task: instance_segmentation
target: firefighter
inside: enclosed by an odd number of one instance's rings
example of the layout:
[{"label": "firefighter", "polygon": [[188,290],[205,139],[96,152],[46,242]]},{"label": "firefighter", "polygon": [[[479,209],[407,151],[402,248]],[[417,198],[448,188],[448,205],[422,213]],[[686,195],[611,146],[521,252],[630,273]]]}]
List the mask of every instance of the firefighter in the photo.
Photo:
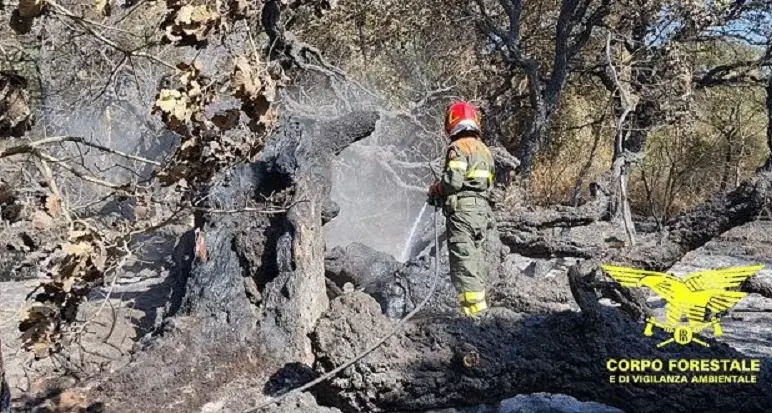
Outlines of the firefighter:
[{"label": "firefighter", "polygon": [[493,226],[493,216],[490,205],[490,193],[492,188],[494,172],[494,160],[487,146],[483,143],[479,111],[475,106],[467,102],[461,101],[450,105],[447,110],[445,120],[445,132],[451,142],[446,153],[445,164],[441,178],[430,186],[428,195],[432,202],[441,202],[446,219],[451,280],[457,292],[457,298],[462,311],[465,315],[474,316],[487,309],[485,293],[485,264],[483,247],[488,229]]}]

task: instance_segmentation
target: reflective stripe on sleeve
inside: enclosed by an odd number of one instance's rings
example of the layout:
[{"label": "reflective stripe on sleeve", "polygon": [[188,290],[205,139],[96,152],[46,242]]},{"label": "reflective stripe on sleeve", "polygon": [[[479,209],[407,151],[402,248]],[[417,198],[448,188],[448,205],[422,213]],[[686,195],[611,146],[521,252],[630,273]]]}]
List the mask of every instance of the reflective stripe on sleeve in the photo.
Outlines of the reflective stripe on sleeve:
[{"label": "reflective stripe on sleeve", "polygon": [[488,170],[476,169],[469,171],[466,175],[467,178],[482,178],[491,179],[493,178],[493,174]]},{"label": "reflective stripe on sleeve", "polygon": [[455,169],[459,170],[466,171],[466,170],[468,166],[467,162],[461,161],[457,161],[453,160],[448,162],[448,167],[451,169]]}]

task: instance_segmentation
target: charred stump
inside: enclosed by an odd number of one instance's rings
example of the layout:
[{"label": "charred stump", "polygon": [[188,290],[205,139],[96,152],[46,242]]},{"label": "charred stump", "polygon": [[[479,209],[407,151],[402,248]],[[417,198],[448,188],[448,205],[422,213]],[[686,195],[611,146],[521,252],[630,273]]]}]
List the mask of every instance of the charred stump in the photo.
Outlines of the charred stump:
[{"label": "charred stump", "polygon": [[[213,180],[195,228],[180,240],[175,252],[174,285],[162,337],[149,341],[149,346],[132,364],[98,388],[98,398],[109,402],[110,411],[151,409],[162,401],[184,411],[194,411],[206,403],[212,390],[235,380],[256,377],[290,363],[312,364],[314,359],[308,336],[328,306],[325,285],[323,224],[336,209],[329,197],[332,159],[349,145],[368,136],[375,128],[379,115],[374,112],[355,112],[336,119],[312,119],[284,118],[272,134],[256,162],[222,173]],[[136,394],[152,394],[156,399],[137,398]]]},{"label": "charred stump", "polygon": [[[330,196],[332,159],[349,145],[368,136],[374,130],[377,116],[374,112],[362,112],[331,120],[288,119],[275,131],[257,161],[225,177],[212,188],[209,202],[210,212],[204,213],[202,230],[210,259],[192,265],[179,314],[198,317],[203,322],[202,329],[208,335],[223,333],[241,339],[258,337],[265,352],[284,362],[299,361],[309,364],[313,361],[308,335],[328,304],[325,289],[323,219],[334,208]],[[242,206],[251,201],[256,207],[248,210]]]}]

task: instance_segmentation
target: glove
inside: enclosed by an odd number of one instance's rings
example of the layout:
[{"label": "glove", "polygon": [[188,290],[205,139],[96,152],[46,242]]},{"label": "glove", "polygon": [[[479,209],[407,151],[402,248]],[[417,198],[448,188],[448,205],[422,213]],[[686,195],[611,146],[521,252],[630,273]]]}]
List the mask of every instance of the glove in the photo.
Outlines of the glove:
[{"label": "glove", "polygon": [[441,197],[441,188],[439,180],[430,186],[428,192],[428,197],[431,198],[437,198]]},{"label": "glove", "polygon": [[428,192],[428,198],[427,203],[432,206],[439,207],[441,206],[441,187],[439,182],[436,182],[430,186]]}]

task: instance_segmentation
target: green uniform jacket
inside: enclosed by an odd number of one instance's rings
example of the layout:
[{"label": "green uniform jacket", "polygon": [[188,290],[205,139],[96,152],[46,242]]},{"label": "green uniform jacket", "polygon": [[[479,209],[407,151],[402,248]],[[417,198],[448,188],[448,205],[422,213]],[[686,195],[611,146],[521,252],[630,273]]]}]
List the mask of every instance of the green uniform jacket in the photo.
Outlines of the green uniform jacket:
[{"label": "green uniform jacket", "polygon": [[494,160],[488,147],[480,140],[474,137],[464,137],[453,141],[450,145],[446,155],[445,167],[441,182],[443,196],[455,195],[459,197],[466,196],[478,196],[488,199],[492,185],[494,173]]}]

